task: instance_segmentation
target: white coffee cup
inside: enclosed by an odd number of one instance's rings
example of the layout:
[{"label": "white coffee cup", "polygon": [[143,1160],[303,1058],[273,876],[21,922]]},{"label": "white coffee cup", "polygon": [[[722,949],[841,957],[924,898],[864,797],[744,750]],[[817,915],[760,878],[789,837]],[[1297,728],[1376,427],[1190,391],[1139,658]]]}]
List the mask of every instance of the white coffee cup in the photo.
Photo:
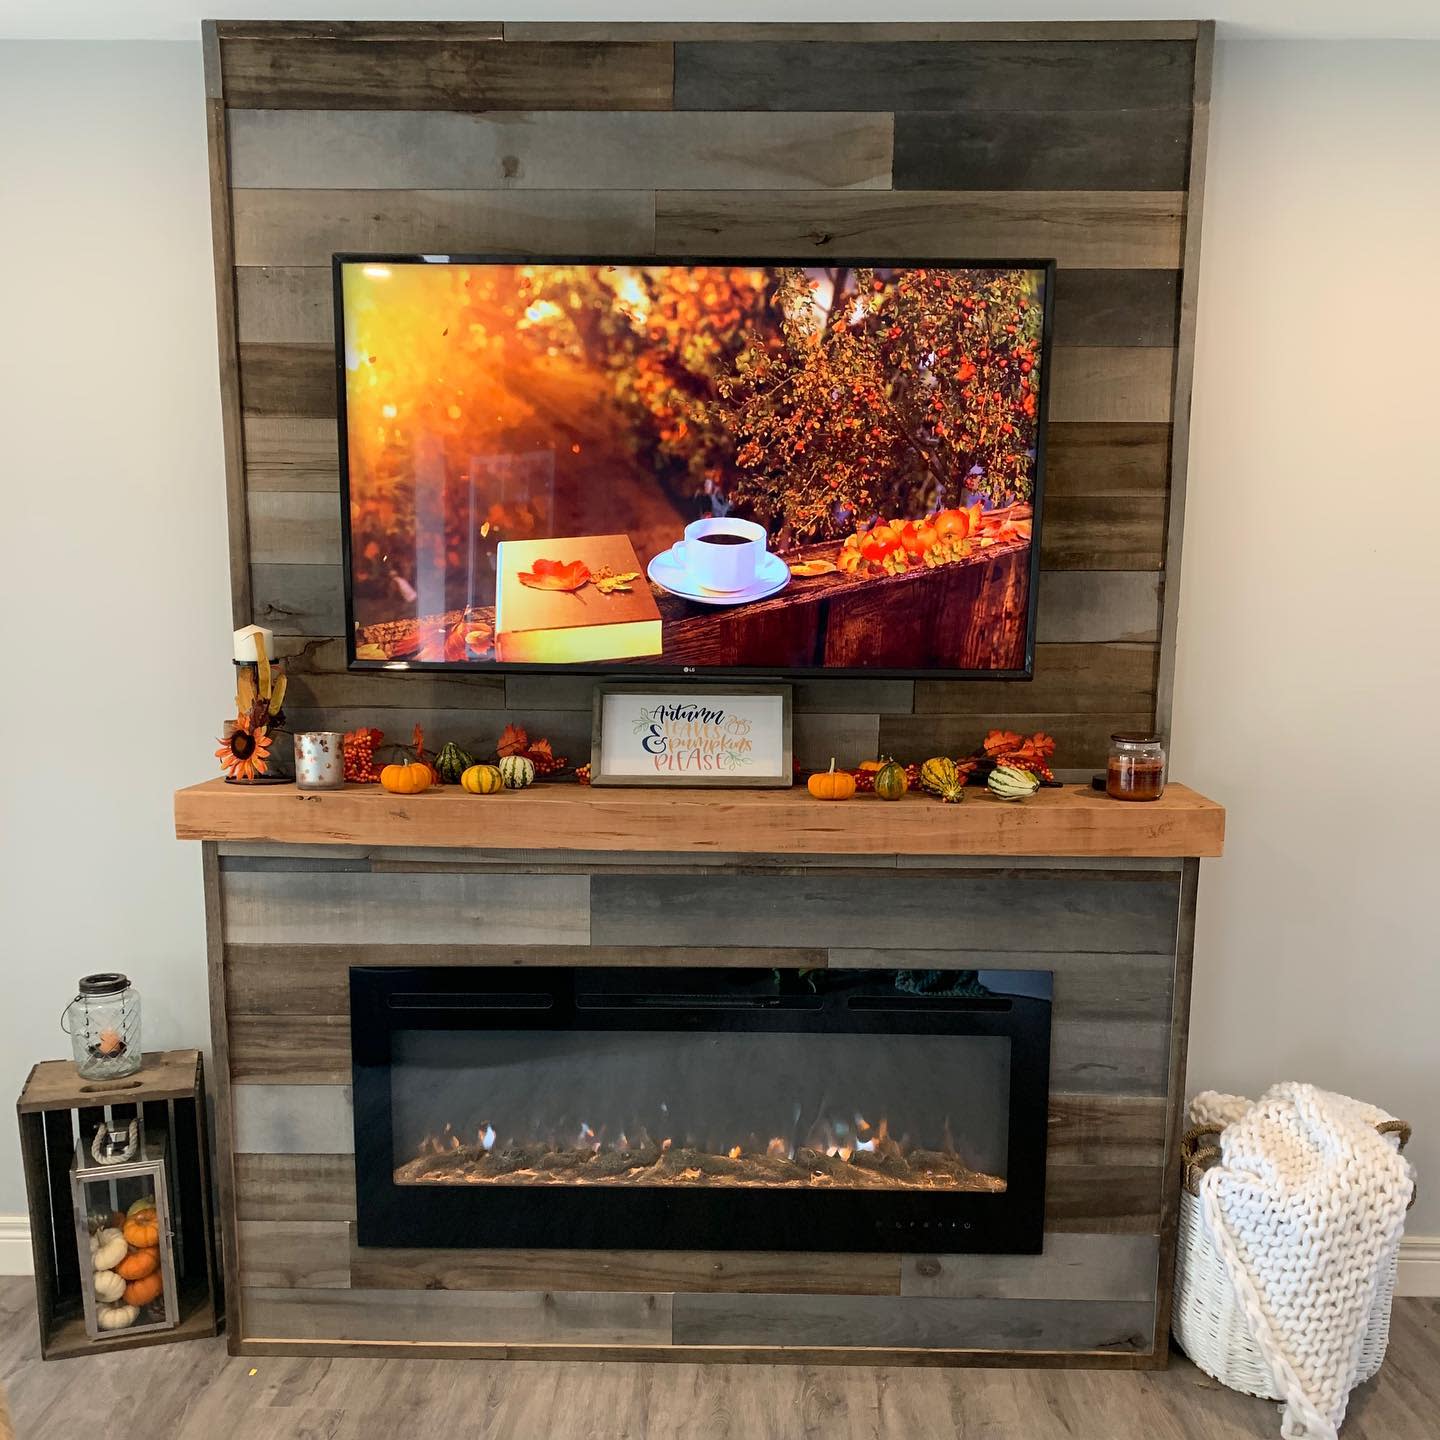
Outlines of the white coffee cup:
[{"label": "white coffee cup", "polygon": [[766,553],[767,533],[763,527],[751,521],[729,517],[709,517],[690,523],[685,530],[685,538],[674,547],[683,565],[702,588],[723,593],[743,590],[754,583],[761,558]]}]

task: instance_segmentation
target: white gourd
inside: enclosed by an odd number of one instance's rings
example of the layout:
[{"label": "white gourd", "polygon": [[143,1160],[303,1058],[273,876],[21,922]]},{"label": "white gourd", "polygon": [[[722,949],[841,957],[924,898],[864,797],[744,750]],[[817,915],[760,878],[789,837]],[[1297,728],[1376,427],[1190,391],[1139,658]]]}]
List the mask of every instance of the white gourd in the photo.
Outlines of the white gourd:
[{"label": "white gourd", "polygon": [[112,1302],[120,1300],[126,1288],[126,1280],[113,1270],[104,1270],[94,1273],[94,1284],[96,1295],[101,1301]]},{"label": "white gourd", "polygon": [[97,1322],[100,1329],[108,1331],[127,1328],[134,1323],[139,1313],[139,1306],[123,1304],[102,1304],[97,1309]]},{"label": "white gourd", "polygon": [[527,787],[534,781],[536,773],[534,763],[525,756],[509,755],[501,758],[498,765],[505,788],[518,789]]},{"label": "white gourd", "polygon": [[92,1256],[92,1266],[95,1271],[113,1270],[127,1256],[129,1247],[121,1231],[112,1227],[100,1231],[97,1240],[97,1248]]}]

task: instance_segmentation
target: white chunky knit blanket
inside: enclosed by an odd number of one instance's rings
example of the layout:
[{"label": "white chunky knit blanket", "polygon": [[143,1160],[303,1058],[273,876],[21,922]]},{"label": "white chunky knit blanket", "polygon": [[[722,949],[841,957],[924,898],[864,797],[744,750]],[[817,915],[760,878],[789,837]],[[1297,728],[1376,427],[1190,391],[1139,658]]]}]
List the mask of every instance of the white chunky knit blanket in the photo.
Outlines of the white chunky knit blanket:
[{"label": "white chunky knit blanket", "polygon": [[1220,1130],[1221,1159],[1207,1170],[1200,1182],[1201,1207],[1214,1246],[1222,1258],[1249,1325],[1285,1403],[1280,1434],[1287,1440],[1335,1440],[1356,1376],[1361,1346],[1382,1267],[1399,1238],[1413,1187],[1413,1170],[1398,1150],[1397,1138],[1375,1128],[1392,1117],[1372,1106],[1307,1085],[1287,1083],[1274,1086],[1257,1102],[1213,1092],[1198,1094],[1190,1103],[1190,1123]]}]

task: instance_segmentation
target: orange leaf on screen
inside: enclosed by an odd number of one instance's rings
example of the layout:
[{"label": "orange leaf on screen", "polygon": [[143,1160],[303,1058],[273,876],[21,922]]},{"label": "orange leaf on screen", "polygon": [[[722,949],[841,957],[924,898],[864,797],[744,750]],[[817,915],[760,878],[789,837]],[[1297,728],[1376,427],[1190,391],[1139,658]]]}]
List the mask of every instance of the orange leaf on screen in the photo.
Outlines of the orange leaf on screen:
[{"label": "orange leaf on screen", "polygon": [[821,558],[793,563],[789,567],[792,575],[803,578],[807,578],[837,572],[838,566],[833,562]]},{"label": "orange leaf on screen", "polygon": [[518,578],[522,584],[537,589],[563,591],[576,591],[591,581],[591,572],[583,561],[563,562],[541,558],[533,561],[533,570],[519,572]]}]

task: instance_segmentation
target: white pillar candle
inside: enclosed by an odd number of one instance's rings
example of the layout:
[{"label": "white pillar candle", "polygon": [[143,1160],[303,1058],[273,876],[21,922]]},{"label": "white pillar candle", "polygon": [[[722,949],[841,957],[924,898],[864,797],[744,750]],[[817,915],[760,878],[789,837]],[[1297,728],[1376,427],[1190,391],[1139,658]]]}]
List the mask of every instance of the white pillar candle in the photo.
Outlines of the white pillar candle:
[{"label": "white pillar candle", "polygon": [[234,659],[238,662],[257,663],[257,653],[256,636],[262,637],[267,657],[273,661],[275,653],[273,632],[264,628],[253,624],[234,631]]}]

